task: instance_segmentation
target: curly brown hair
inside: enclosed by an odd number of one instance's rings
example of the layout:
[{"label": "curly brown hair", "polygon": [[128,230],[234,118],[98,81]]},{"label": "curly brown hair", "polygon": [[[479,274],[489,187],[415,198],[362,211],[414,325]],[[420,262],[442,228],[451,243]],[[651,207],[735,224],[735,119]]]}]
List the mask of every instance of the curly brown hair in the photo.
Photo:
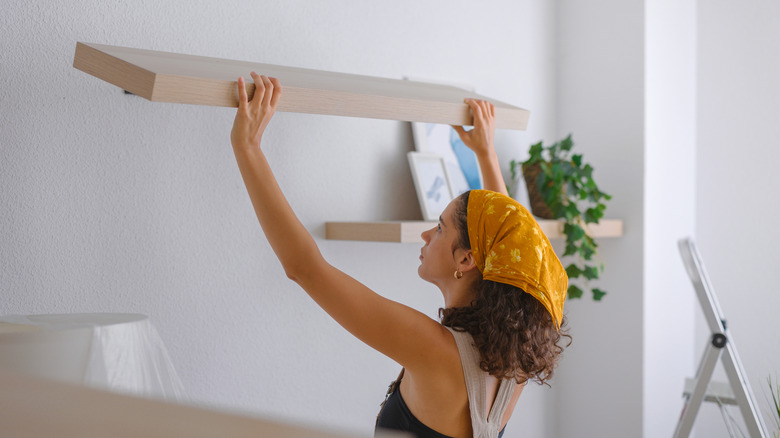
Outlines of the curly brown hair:
[{"label": "curly brown hair", "polygon": [[[471,334],[481,355],[480,369],[500,379],[514,378],[517,383],[533,380],[545,385],[551,377],[564,347],[558,344],[562,337],[568,338],[567,346],[571,344],[571,337],[564,328],[567,322],[564,317],[559,331],[545,307],[535,298],[521,289],[511,285],[480,279],[476,287],[476,296],[469,307],[439,309],[439,315],[443,325]],[[467,227],[468,191],[456,199],[456,226],[459,231],[458,248],[471,249]]]}]

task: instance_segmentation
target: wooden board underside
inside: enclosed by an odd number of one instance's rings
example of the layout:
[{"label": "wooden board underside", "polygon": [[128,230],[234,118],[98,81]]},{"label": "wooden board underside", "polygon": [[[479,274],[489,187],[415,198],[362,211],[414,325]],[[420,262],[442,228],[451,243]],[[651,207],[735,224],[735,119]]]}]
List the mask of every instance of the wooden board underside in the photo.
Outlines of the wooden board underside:
[{"label": "wooden board underside", "polygon": [[373,77],[249,62],[77,42],[74,58],[74,67],[98,78],[152,101],[231,107],[237,107],[236,81],[239,76],[247,78],[250,94],[255,91],[249,73],[252,71],[279,78],[284,90],[277,110],[281,111],[447,124],[470,125],[473,121],[463,99],[468,97],[491,101],[496,107],[496,128],[526,129],[529,111],[455,87],[412,81]]},{"label": "wooden board underside", "polygon": [[[326,222],[326,238],[330,240],[342,240],[388,242],[413,243],[423,243],[420,233],[436,226],[436,222],[412,221],[402,221],[394,222]],[[588,228],[594,238],[620,237],[623,233],[623,224],[622,220],[604,219],[598,224],[588,224]],[[540,227],[549,239],[563,238],[563,222],[556,220],[538,220]]]},{"label": "wooden board underside", "polygon": [[409,221],[405,222],[330,222],[326,223],[326,238],[330,240],[345,240],[387,242],[414,243],[422,242],[421,233],[436,226],[437,222]]}]

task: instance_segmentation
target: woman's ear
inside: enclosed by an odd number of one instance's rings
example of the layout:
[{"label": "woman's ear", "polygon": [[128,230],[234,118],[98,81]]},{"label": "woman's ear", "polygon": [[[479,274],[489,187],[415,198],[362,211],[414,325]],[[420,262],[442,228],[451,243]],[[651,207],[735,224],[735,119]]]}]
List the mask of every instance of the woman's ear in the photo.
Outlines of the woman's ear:
[{"label": "woman's ear", "polygon": [[472,270],[476,268],[476,263],[473,254],[472,250],[459,249],[455,251],[456,261],[459,270],[464,273]]}]

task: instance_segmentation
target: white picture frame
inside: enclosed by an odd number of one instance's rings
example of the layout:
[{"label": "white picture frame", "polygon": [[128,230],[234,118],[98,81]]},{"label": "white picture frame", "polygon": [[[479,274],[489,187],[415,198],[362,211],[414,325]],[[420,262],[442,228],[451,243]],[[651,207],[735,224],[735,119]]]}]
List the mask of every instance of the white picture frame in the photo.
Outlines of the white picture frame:
[{"label": "white picture frame", "polygon": [[442,155],[436,154],[416,152],[409,152],[407,155],[424,221],[437,221],[445,208],[455,196],[450,185],[450,180],[445,159]]},{"label": "white picture frame", "polygon": [[450,125],[416,122],[412,122],[412,128],[416,151],[424,153],[431,153],[443,156],[448,172],[450,185],[455,196],[473,189],[480,189],[484,186],[482,176],[475,153],[463,144],[455,130]]},{"label": "white picture frame", "polygon": [[[450,125],[419,122],[411,122],[416,152],[440,154],[444,156],[447,167],[450,185],[453,191],[453,195],[457,196],[469,190],[483,188],[483,177],[475,153],[463,144],[455,130]],[[440,81],[417,77],[405,76],[404,79],[408,80],[457,88],[463,90],[463,98],[476,94],[475,86],[461,83]]]}]

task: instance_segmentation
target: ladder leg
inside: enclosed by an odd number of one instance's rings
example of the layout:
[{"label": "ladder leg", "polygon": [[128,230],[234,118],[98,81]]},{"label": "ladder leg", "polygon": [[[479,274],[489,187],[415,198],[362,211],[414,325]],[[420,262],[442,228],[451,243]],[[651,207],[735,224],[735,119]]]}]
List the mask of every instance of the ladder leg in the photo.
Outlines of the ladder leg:
[{"label": "ladder leg", "polygon": [[[721,415],[724,421],[725,426],[730,437],[736,437],[738,436],[735,431],[732,422],[732,418],[727,410],[727,406],[719,403],[718,405],[721,412]],[[740,433],[739,437],[744,437],[744,434]]]},{"label": "ladder leg", "polygon": [[758,410],[757,403],[753,394],[735,347],[731,341],[726,346],[722,359],[722,363],[727,375],[731,387],[741,411],[744,420],[750,437],[755,438],[766,438],[765,428]]},{"label": "ladder leg", "polygon": [[705,395],[707,387],[710,381],[715,367],[723,349],[715,347],[712,342],[708,342],[695,377],[695,386],[692,392],[685,402],[683,409],[674,434],[674,438],[687,438],[691,431],[697,414]]}]

